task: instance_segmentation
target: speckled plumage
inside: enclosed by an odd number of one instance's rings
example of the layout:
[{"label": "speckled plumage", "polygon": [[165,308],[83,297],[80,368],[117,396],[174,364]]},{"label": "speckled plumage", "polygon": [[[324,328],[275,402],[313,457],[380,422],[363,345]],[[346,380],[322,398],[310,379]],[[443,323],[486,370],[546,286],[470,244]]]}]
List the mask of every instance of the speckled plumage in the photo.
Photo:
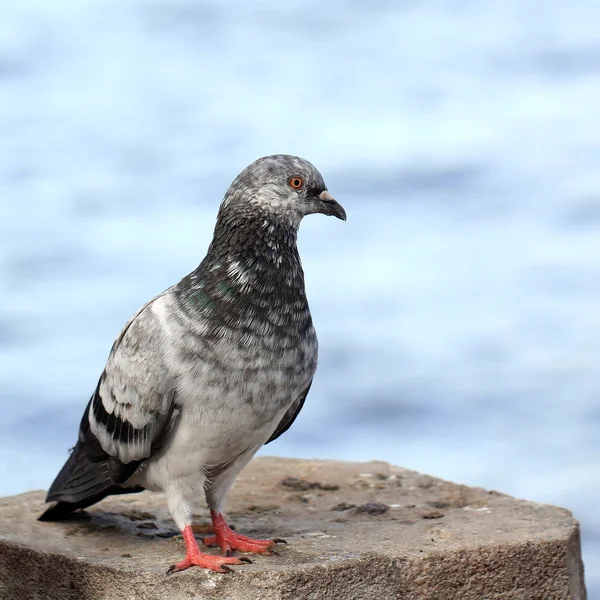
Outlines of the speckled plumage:
[{"label": "speckled plumage", "polygon": [[[345,219],[344,210],[330,196],[319,172],[308,162],[293,156],[277,155],[260,159],[241,172],[227,191],[218,215],[213,239],[203,262],[181,281],[149,302],[129,321],[114,344],[96,391],[84,413],[77,445],[49,491],[47,500],[59,502],[40,517],[47,520],[64,518],[70,511],[97,501],[108,494],[147,489],[165,491],[172,516],[181,529],[190,523],[193,509],[205,493],[210,508],[219,513],[235,477],[262,445],[277,437],[290,426],[302,406],[316,369],[318,348],[304,285],[304,277],[296,244],[297,229],[304,215],[319,212]],[[289,182],[291,177],[302,177],[302,189],[294,189]]]}]

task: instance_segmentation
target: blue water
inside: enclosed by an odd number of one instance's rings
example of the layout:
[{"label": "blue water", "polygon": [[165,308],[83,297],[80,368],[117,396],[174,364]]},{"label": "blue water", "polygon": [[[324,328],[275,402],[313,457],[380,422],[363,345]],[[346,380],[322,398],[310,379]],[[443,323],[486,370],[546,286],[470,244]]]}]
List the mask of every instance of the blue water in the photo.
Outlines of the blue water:
[{"label": "blue water", "polygon": [[0,21],[0,392],[4,414],[0,426],[0,496],[48,486],[75,439],[77,424],[118,329],[139,305],[195,267],[205,253],[220,198],[234,176],[255,157],[278,152],[300,154],[315,163],[348,213],[348,224],[314,215],[303,222],[300,243],[314,318],[321,340],[321,366],[304,411],[290,432],[268,448],[270,454],[384,460],[450,479],[570,508],[582,522],[587,582],[592,600],[600,600],[600,240],[600,5],[592,0],[570,3],[544,0],[377,2],[355,0],[288,2],[224,0],[5,0]]}]

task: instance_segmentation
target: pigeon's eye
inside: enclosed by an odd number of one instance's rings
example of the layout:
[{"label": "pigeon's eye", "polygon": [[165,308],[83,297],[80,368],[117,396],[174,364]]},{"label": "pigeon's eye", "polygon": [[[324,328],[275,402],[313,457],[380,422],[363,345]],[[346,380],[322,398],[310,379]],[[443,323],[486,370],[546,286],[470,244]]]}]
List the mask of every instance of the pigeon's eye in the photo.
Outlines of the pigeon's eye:
[{"label": "pigeon's eye", "polygon": [[300,189],[303,185],[303,178],[297,176],[295,177],[290,178],[289,183],[290,186],[295,189]]}]

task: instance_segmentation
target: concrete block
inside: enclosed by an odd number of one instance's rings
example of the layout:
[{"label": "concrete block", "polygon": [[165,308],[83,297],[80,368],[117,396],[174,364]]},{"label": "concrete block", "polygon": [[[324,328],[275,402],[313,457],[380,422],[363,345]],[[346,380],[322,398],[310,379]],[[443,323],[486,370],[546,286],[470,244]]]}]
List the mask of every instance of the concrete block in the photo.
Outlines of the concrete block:
[{"label": "concrete block", "polygon": [[[184,556],[184,544],[168,514],[163,495],[147,493],[110,498],[87,510],[87,516],[63,523],[41,523],[35,520],[42,511],[45,492],[37,491],[0,499],[0,600],[173,600],[194,599],[245,600],[324,599],[357,600],[586,600],[578,523],[567,510],[512,498],[496,492],[462,486],[380,462],[359,463],[271,458],[258,458],[241,474],[231,495],[227,515],[238,531],[257,537],[284,537],[289,545],[279,547],[279,555],[254,557],[251,565],[236,566],[233,574],[219,574],[195,568],[166,577],[166,569]],[[200,530],[209,528],[208,511],[201,507],[196,518]]]}]

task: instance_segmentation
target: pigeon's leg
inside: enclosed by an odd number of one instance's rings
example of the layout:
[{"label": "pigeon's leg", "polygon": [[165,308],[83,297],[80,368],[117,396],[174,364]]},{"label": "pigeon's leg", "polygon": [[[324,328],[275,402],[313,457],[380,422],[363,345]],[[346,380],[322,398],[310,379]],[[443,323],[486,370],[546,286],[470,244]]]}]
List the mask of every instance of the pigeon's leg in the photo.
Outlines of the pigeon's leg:
[{"label": "pigeon's leg", "polygon": [[208,477],[206,489],[206,498],[211,511],[214,535],[203,538],[203,543],[208,546],[218,545],[227,557],[234,550],[263,554],[270,554],[274,552],[272,548],[279,540],[268,540],[254,539],[234,532],[227,524],[222,513],[222,508],[225,498],[238,474],[249,461],[258,449],[259,445],[249,450],[233,461],[229,467],[213,478]]},{"label": "pigeon's leg", "polygon": [[192,503],[190,498],[194,496],[197,489],[203,485],[203,476],[190,476],[173,479],[169,482],[165,490],[170,511],[177,525],[181,529],[186,546],[186,555],[184,559],[168,569],[167,574],[187,569],[193,565],[223,573],[231,570],[228,565],[237,565],[250,561],[244,557],[238,558],[216,556],[202,553],[194,536],[191,524],[192,518]]},{"label": "pigeon's leg", "polygon": [[250,560],[244,557],[239,558],[216,556],[203,553],[200,550],[190,525],[186,525],[183,530],[183,535],[186,546],[186,555],[184,559],[178,563],[170,567],[166,574],[168,574],[184,570],[192,566],[198,566],[222,573],[232,571],[228,565],[239,565]]}]

